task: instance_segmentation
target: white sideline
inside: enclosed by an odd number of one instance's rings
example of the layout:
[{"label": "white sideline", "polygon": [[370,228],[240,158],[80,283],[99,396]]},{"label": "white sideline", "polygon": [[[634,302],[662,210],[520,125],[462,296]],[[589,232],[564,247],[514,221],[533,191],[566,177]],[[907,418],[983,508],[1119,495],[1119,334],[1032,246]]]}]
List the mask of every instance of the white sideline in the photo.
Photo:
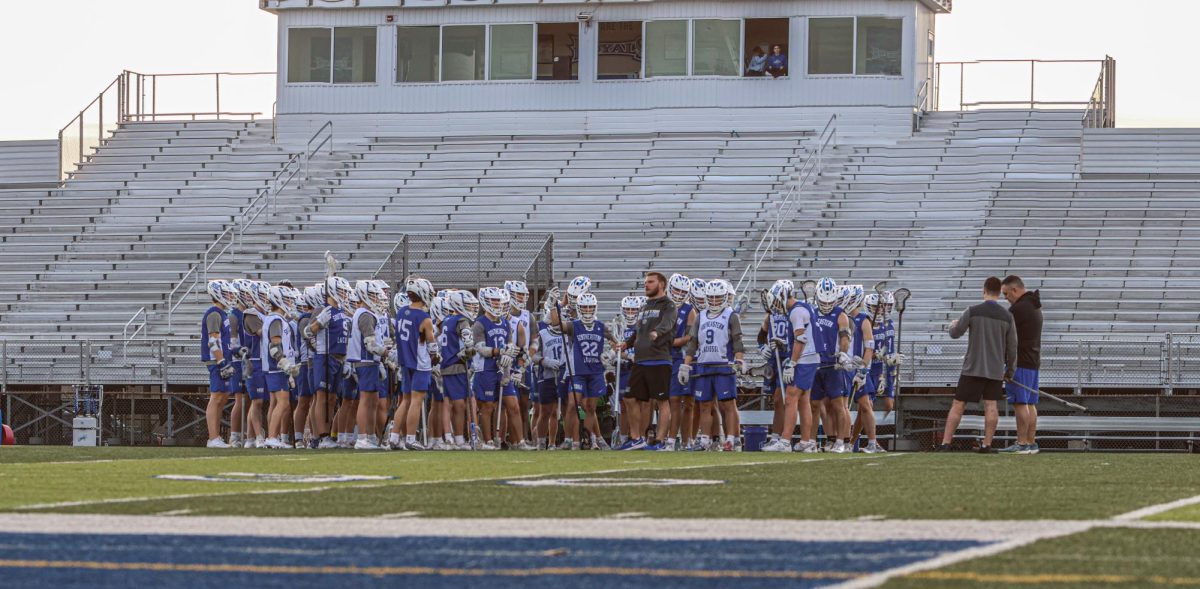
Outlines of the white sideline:
[{"label": "white sideline", "polygon": [[566,519],[542,518],[510,518],[482,519],[394,517],[381,526],[380,518],[306,518],[219,516],[168,517],[161,515],[133,516],[85,514],[32,514],[0,513],[0,533],[77,533],[82,530],[98,534],[213,535],[251,537],[356,537],[389,538],[411,536],[473,538],[502,537],[529,537],[680,540],[711,540],[715,530],[722,530],[721,539],[751,540],[815,541],[896,540],[1008,541],[1027,537],[1030,526],[1069,533],[1092,526],[1092,522],[947,520],[888,520],[884,521],[624,518]]},{"label": "white sideline", "polygon": [[1200,504],[1200,495],[1192,497],[1143,508],[1113,517],[1113,521],[1134,521],[1183,507]]}]

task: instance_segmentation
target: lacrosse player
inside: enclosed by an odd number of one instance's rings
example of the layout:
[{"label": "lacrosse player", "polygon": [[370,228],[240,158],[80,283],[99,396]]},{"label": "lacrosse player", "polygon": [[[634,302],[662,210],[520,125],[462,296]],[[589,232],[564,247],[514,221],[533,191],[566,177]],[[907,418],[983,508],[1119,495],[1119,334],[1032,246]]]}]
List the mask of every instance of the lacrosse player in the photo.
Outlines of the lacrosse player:
[{"label": "lacrosse player", "polygon": [[[358,429],[358,436],[354,444],[356,450],[380,450],[377,434],[377,405],[384,386],[379,359],[387,356],[390,351],[386,337],[386,322],[379,323],[377,312],[387,304],[383,290],[371,281],[358,281],[355,286],[355,297],[358,302],[351,319],[351,330],[347,348],[346,361],[353,371],[356,383],[353,392],[348,392],[345,396],[352,404],[356,404],[355,419]],[[382,396],[386,403],[386,390]]]},{"label": "lacrosse player", "polygon": [[[824,405],[826,421],[825,426],[826,438],[836,440],[829,450],[835,453],[844,453],[848,451],[841,437],[849,437],[848,411],[843,397],[848,394],[843,373],[854,369],[854,362],[848,353],[850,342],[851,330],[849,318],[838,304],[844,293],[831,278],[823,278],[818,282],[816,295],[817,303],[816,313],[810,322],[813,333],[812,341],[820,359],[820,366],[815,376],[811,393],[811,401]],[[846,422],[843,427],[843,417]]]},{"label": "lacrosse player", "polygon": [[243,446],[248,448],[265,447],[266,432],[263,426],[263,402],[270,400],[262,360],[266,347],[263,343],[263,326],[270,307],[269,295],[271,287],[267,282],[253,281],[251,288],[251,299],[253,304],[243,315],[244,338],[243,343],[250,353],[250,377],[247,384],[249,406],[247,410],[247,436]]},{"label": "lacrosse player", "polygon": [[245,279],[238,279],[230,282],[238,294],[228,312],[231,334],[231,348],[234,352],[233,363],[236,371],[231,380],[231,390],[234,396],[234,402],[231,412],[231,426],[230,445],[236,449],[243,446],[243,413],[246,406],[249,375],[250,352],[245,343],[244,310],[252,306],[251,291],[252,281]]},{"label": "lacrosse player", "polygon": [[[434,287],[428,279],[411,277],[405,280],[404,288],[410,303],[396,318],[398,361],[402,373],[400,399],[394,418],[394,426],[389,442],[393,449],[426,450],[425,446],[418,441],[416,435],[424,408],[424,401],[432,379],[432,366],[442,362],[439,344],[428,309],[435,295]],[[403,422],[404,439],[396,430],[401,427]]]},{"label": "lacrosse player", "polygon": [[441,325],[439,340],[443,356],[440,366],[442,385],[442,393],[449,407],[450,421],[447,431],[447,435],[453,432],[453,447],[464,450],[472,448],[465,437],[466,401],[469,391],[468,364],[475,353],[472,341],[472,325],[479,313],[479,302],[473,294],[464,290],[457,290],[449,293],[446,298],[447,314]]},{"label": "lacrosse player", "polygon": [[521,281],[511,280],[505,282],[504,289],[508,292],[510,303],[509,319],[511,330],[522,332],[526,346],[521,352],[515,363],[517,367],[513,378],[518,394],[519,412],[521,416],[520,427],[524,440],[527,427],[528,416],[530,415],[530,388],[528,368],[526,359],[530,357],[528,347],[532,342],[532,315],[527,307],[529,292],[527,285]]},{"label": "lacrosse player", "polygon": [[[782,310],[787,313],[791,331],[790,354],[784,362],[781,376],[785,385],[784,412],[780,433],[781,439],[764,447],[763,451],[782,452],[795,451],[809,453],[817,452],[815,437],[816,431],[814,405],[811,401],[811,393],[821,362],[821,356],[815,344],[813,322],[817,313],[808,302],[797,300],[790,283],[776,283],[772,288],[777,309],[780,301],[784,301]],[[794,446],[790,446],[790,435],[794,430],[798,412],[801,425],[801,439]]]},{"label": "lacrosse player", "polygon": [[883,295],[882,301],[883,329],[883,347],[880,348],[877,341],[877,349],[883,349],[884,368],[882,374],[883,384],[877,394],[884,398],[884,407],[885,413],[893,412],[895,402],[897,373],[905,358],[897,348],[895,322],[890,318],[896,302],[893,291],[886,291]]},{"label": "lacrosse player", "polygon": [[[577,450],[581,448],[581,441],[571,437],[572,432],[579,432],[578,403],[572,404],[572,398],[574,366],[571,354],[570,343],[564,333],[565,362],[564,366],[565,374],[560,375],[565,385],[563,394],[559,397],[561,402],[564,436],[560,449],[567,450]],[[577,302],[582,295],[590,292],[591,280],[585,276],[576,276],[569,285],[564,296],[556,287],[547,293],[552,305],[549,322],[561,334],[563,325],[578,318]]]},{"label": "lacrosse player", "polygon": [[793,330],[786,312],[795,286],[790,280],[778,280],[770,289],[763,291],[762,305],[767,314],[764,319],[757,338],[762,353],[767,359],[767,373],[764,377],[763,389],[772,391],[775,410],[771,433],[767,446],[772,445],[782,439],[786,440],[785,445],[790,449],[792,436],[795,424],[793,419],[792,430],[785,431],[785,415],[784,382],[781,364],[784,358],[790,358],[790,348],[789,342]]},{"label": "lacrosse player", "polygon": [[676,447],[676,437],[681,435],[681,427],[684,444],[690,443],[690,427],[683,427],[685,420],[690,419],[693,412],[693,401],[692,388],[678,378],[680,368],[683,363],[684,351],[691,338],[691,332],[696,322],[697,315],[689,301],[694,282],[686,276],[679,274],[673,274],[668,281],[667,293],[670,300],[677,308],[676,326],[671,345],[672,377],[670,382],[669,399],[669,419],[659,421],[659,427],[664,430],[657,436],[664,451],[674,451]]},{"label": "lacrosse player", "polygon": [[314,313],[324,305],[318,286],[309,286],[304,289],[301,301],[301,309],[296,328],[297,339],[296,346],[299,350],[300,368],[300,376],[298,380],[298,401],[293,417],[293,428],[296,433],[295,448],[307,448],[304,439],[304,432],[312,407],[312,403],[315,392],[315,374],[313,364],[316,352],[312,339],[303,337],[313,320]]},{"label": "lacrosse player", "polygon": [[341,309],[347,305],[350,294],[350,285],[344,278],[332,276],[326,279],[322,289],[325,305],[313,318],[303,335],[315,350],[313,370],[313,377],[315,392],[315,410],[314,421],[318,429],[318,449],[337,448],[337,440],[331,438],[331,407],[342,394],[342,377],[351,320]]},{"label": "lacrosse player", "polygon": [[[597,320],[598,302],[594,294],[588,292],[580,295],[575,302],[578,319],[561,323],[562,334],[569,343],[567,358],[571,380],[566,411],[568,415],[577,414],[578,403],[582,401],[585,417],[583,427],[590,435],[591,449],[609,450],[609,444],[603,439],[596,414],[597,400],[605,395],[606,388],[602,358],[605,342],[609,342],[615,350],[620,345],[602,321]],[[582,441],[582,430],[568,429],[565,435],[569,438],[572,433],[578,433]],[[577,420],[572,421],[578,427]]]},{"label": "lacrosse player", "polygon": [[876,423],[874,413],[874,402],[877,392],[877,379],[874,374],[875,367],[878,363],[876,333],[880,331],[874,323],[879,310],[879,295],[875,293],[868,295],[858,293],[851,304],[855,305],[851,311],[853,336],[851,346],[851,353],[855,358],[858,367],[854,374],[851,386],[853,398],[851,402],[857,405],[857,418],[854,424],[853,446],[857,446],[857,437],[860,430],[865,431],[869,442],[860,452],[871,454],[883,452],[876,439]]},{"label": "lacrosse player", "polygon": [[514,439],[519,439],[518,425],[514,422],[519,419],[516,392],[509,381],[510,371],[524,344],[520,331],[514,334],[505,316],[510,304],[507,291],[492,286],[480,290],[480,303],[484,314],[474,323],[472,337],[477,354],[475,358],[474,394],[480,405],[480,420],[484,442],[479,448],[483,450],[496,450],[500,448],[500,440],[494,440],[494,407],[500,402],[510,415],[509,422],[510,432]]},{"label": "lacrosse player", "polygon": [[[534,347],[533,358],[537,376],[537,398],[538,404],[535,410],[534,433],[538,449],[552,450],[556,449],[558,419],[562,402],[566,400],[568,387],[563,369],[567,360],[562,334],[558,326],[552,325],[543,320],[538,322],[538,339]],[[546,319],[550,318],[553,302],[548,297],[542,314]]]},{"label": "lacrosse player", "polygon": [[688,447],[689,451],[708,450],[711,444],[708,433],[711,426],[712,404],[718,402],[724,426],[725,439],[722,450],[735,452],[735,441],[741,432],[736,404],[737,390],[737,376],[745,373],[744,351],[739,317],[731,307],[734,291],[724,280],[709,281],[706,290],[707,309],[694,324],[683,362],[679,370],[678,381],[685,386],[690,383],[695,369],[694,395],[701,415],[700,434],[696,443]]},{"label": "lacrosse player", "polygon": [[226,309],[232,297],[232,287],[224,280],[210,280],[206,287],[212,303],[208,310],[204,313],[201,323],[201,334],[206,344],[201,346],[201,361],[206,364],[209,374],[210,395],[206,410],[206,419],[209,437],[206,447],[213,448],[230,448],[220,435],[220,423],[230,391],[229,383],[235,372],[235,368],[231,362],[230,323]]},{"label": "lacrosse player", "polygon": [[[626,406],[629,402],[628,397],[630,377],[634,357],[633,350],[614,352],[615,364],[619,364],[620,377],[615,384],[620,405],[619,423],[620,435],[617,441],[618,446],[623,444],[629,439],[629,427]],[[627,296],[622,299],[622,328],[621,341],[627,341],[634,336],[638,320],[647,300],[645,296]],[[669,445],[664,447],[664,450],[674,450],[674,431],[669,439]],[[681,398],[690,401],[690,396]],[[677,415],[673,408],[672,415]]]},{"label": "lacrosse player", "polygon": [[264,343],[260,344],[260,364],[264,373],[265,386],[271,398],[268,420],[268,438],[259,446],[274,449],[291,449],[290,444],[284,444],[280,438],[285,421],[290,413],[289,394],[290,380],[299,375],[299,367],[295,362],[295,354],[291,344],[293,340],[290,324],[286,318],[290,295],[288,287],[274,286],[268,290],[268,314],[263,323],[261,334]]}]

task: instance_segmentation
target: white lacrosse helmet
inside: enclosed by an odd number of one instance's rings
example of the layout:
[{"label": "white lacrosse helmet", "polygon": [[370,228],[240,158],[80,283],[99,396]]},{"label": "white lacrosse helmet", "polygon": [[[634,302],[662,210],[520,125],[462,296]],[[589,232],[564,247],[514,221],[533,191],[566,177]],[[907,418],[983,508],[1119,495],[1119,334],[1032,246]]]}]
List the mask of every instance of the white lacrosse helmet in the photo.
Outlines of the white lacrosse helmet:
[{"label": "white lacrosse helmet", "polygon": [[595,320],[598,308],[598,301],[594,294],[590,293],[582,293],[578,298],[576,303],[580,320],[586,324],[592,324]]},{"label": "white lacrosse helmet", "polygon": [[490,315],[498,318],[503,316],[509,303],[507,292],[502,289],[494,287],[486,287],[480,290],[480,304],[483,310]]},{"label": "white lacrosse helmet", "polygon": [[510,304],[514,312],[517,313],[526,309],[529,295],[529,290],[525,282],[516,280],[505,281],[504,288],[509,294],[510,298]]},{"label": "white lacrosse helmet", "polygon": [[885,291],[882,295],[881,301],[880,301],[883,306],[882,313],[885,318],[893,312],[895,304],[895,297],[893,291]]},{"label": "white lacrosse helmet", "polygon": [[733,308],[736,296],[736,290],[732,284],[728,281],[723,279],[718,279],[717,282],[720,282],[724,287],[726,291],[726,300],[724,306]]},{"label": "white lacrosse helmet", "polygon": [[706,308],[710,311],[718,311],[722,310],[726,307],[728,299],[728,292],[725,285],[721,280],[714,280],[707,283],[705,290],[705,298]]},{"label": "white lacrosse helmet", "polygon": [[873,321],[878,317],[881,310],[880,301],[881,298],[879,294],[873,293],[865,295],[864,299],[864,305],[866,311]]},{"label": "white lacrosse helmet", "polygon": [[433,321],[434,322],[440,324],[444,319],[447,313],[447,300],[444,298],[435,297],[430,305],[430,315]]},{"label": "white lacrosse helmet", "polygon": [[359,280],[355,282],[353,293],[359,303],[366,304],[370,303],[370,280]]},{"label": "white lacrosse helmet", "polygon": [[645,303],[636,296],[627,296],[622,299],[621,307],[623,316],[626,322],[630,324],[635,323]]},{"label": "white lacrosse helmet", "polygon": [[376,313],[383,314],[387,312],[388,301],[389,302],[387,293],[384,287],[385,283],[381,281],[372,280],[368,282],[366,304]]},{"label": "white lacrosse helmet", "polygon": [[577,276],[568,284],[567,293],[568,303],[573,305],[577,302],[578,297],[590,291],[591,283],[590,279],[585,276]]},{"label": "white lacrosse helmet", "polygon": [[449,310],[473,321],[477,318],[480,308],[480,304],[478,300],[470,291],[462,290],[450,292],[446,298]]},{"label": "white lacrosse helmet", "polygon": [[269,288],[267,296],[270,307],[279,309],[286,312],[289,308],[291,299],[288,287],[275,286]]},{"label": "white lacrosse helmet", "polygon": [[696,278],[691,280],[691,284],[689,296],[692,306],[698,310],[703,310],[707,308],[706,297],[707,282],[701,279]]},{"label": "white lacrosse helmet", "polygon": [[863,285],[849,285],[848,288],[847,302],[845,308],[846,311],[856,309],[862,305],[866,295],[864,290]]},{"label": "white lacrosse helmet", "polygon": [[776,294],[776,295],[781,297],[782,304],[786,305],[787,300],[794,298],[796,289],[794,283],[790,280],[782,279],[776,281],[771,288]]},{"label": "white lacrosse helmet", "polygon": [[349,305],[352,292],[350,284],[346,279],[337,276],[333,276],[326,279],[325,284],[325,290],[328,297],[333,299],[341,308]]},{"label": "white lacrosse helmet", "polygon": [[304,288],[303,293],[303,305],[313,310],[323,307],[323,302],[320,296],[320,289],[316,286],[309,286]]},{"label": "white lacrosse helmet", "polygon": [[270,297],[271,284],[263,281],[254,281],[252,288],[252,297],[253,305],[261,311],[265,311],[269,310],[271,304]]},{"label": "white lacrosse helmet", "polygon": [[818,282],[816,295],[818,311],[824,314],[828,314],[836,307],[841,294],[840,289],[836,282],[832,278],[825,277]]},{"label": "white lacrosse helmet", "polygon": [[393,304],[395,312],[399,314],[402,309],[410,305],[410,301],[407,292],[400,292],[395,295],[393,299]]},{"label": "white lacrosse helmet", "polygon": [[390,300],[390,287],[386,281],[381,279],[374,279],[370,282],[378,287],[380,291],[382,291],[384,296],[385,306],[387,300]]},{"label": "white lacrosse helmet", "polygon": [[432,301],[435,294],[435,289],[429,280],[422,278],[414,278],[405,283],[405,290],[409,295],[411,301],[414,297],[423,303],[429,305]]},{"label": "white lacrosse helmet", "polygon": [[215,279],[213,280],[209,280],[207,284],[207,291],[211,299],[216,302],[226,303],[226,298],[225,289],[226,281]]},{"label": "white lacrosse helmet", "polygon": [[687,276],[678,273],[672,274],[668,282],[668,296],[672,303],[678,306],[686,302],[688,297],[691,292],[691,281]]},{"label": "white lacrosse helmet", "polygon": [[239,298],[238,299],[239,303],[244,307],[253,307],[253,281],[246,279],[236,279],[230,283],[237,289]]}]

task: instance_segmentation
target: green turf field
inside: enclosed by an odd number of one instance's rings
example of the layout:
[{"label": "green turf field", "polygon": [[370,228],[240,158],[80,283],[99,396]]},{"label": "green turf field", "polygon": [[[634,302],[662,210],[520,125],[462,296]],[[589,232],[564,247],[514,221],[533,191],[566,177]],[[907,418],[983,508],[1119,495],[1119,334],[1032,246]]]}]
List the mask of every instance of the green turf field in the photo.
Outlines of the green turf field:
[{"label": "green turf field", "polygon": [[[1200,495],[1200,455],[1043,453],[1037,456],[983,456],[972,454],[804,455],[622,452],[412,452],[380,453],[189,449],[185,448],[103,448],[20,447],[0,449],[0,512],[208,516],[233,515],[297,517],[613,518],[867,520],[1086,520],[1104,526],[1116,515]],[[1184,529],[1101,528],[1036,542],[1013,550],[891,580],[885,587],[1095,587],[1200,586],[1200,525]],[[279,475],[352,475],[378,478],[353,482],[254,480],[250,482],[163,479],[162,474],[244,480]],[[1200,505],[1191,505],[1147,517],[1153,522],[1200,522]],[[646,479],[705,483],[665,487],[625,485]],[[582,478],[604,486],[578,486]]]}]

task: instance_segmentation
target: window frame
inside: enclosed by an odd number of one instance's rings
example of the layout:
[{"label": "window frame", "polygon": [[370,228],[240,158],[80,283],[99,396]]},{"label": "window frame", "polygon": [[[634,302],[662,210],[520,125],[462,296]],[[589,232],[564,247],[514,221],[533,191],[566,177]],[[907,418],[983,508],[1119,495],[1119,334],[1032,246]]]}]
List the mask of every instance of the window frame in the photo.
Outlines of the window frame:
[{"label": "window frame", "polygon": [[[519,22],[489,23],[460,23],[429,25],[411,25],[399,24],[390,26],[393,42],[393,58],[392,85],[407,87],[438,85],[484,84],[567,83],[579,83],[580,79],[570,80],[537,80],[537,60],[538,24],[574,24],[578,27],[578,21],[546,21],[542,23],[535,21],[521,21]],[[399,41],[399,29],[403,27],[421,27],[438,28],[438,57],[437,80],[420,82],[402,82],[397,80],[399,65],[396,54]],[[492,27],[507,25],[528,25],[532,27],[531,41],[532,45],[531,60],[532,76],[528,79],[504,80],[492,79],[491,65],[492,55]],[[484,37],[483,78],[476,80],[445,80],[443,76],[445,39],[445,29],[449,27],[470,27],[473,26],[484,26]]]},{"label": "window frame", "polygon": [[[642,51],[643,57],[641,65],[641,80],[648,80],[661,79],[674,80],[691,78],[693,63],[692,36],[692,18],[665,18],[661,19],[642,20]],[[684,75],[666,75],[648,76],[647,71],[649,38],[647,33],[650,22],[683,22],[685,31],[684,48],[685,54]]]},{"label": "window frame", "polygon": [[[812,20],[829,19],[850,19],[852,31],[851,40],[851,60],[852,72],[847,74],[811,74],[811,53],[806,49],[805,70],[805,77],[818,79],[825,78],[859,78],[904,80],[905,55],[904,38],[906,18],[887,15],[865,15],[842,16],[836,15],[806,16],[805,31],[806,48],[811,43],[811,24]],[[858,74],[858,24],[859,18],[867,18],[897,20],[901,23],[900,63],[901,71],[900,75],[882,74]]]},{"label": "window frame", "polygon": [[[379,64],[378,53],[380,44],[379,39],[379,25],[364,25],[362,26],[305,26],[287,27],[285,36],[288,40],[285,62],[284,86],[307,87],[353,87],[357,86],[366,87],[379,85]],[[338,28],[347,29],[375,29],[375,47],[376,57],[374,82],[334,82],[334,59],[336,43],[336,32]],[[328,82],[288,82],[286,70],[290,70],[292,47],[290,42],[291,38],[291,31],[303,29],[322,29],[330,31],[329,73]],[[391,27],[394,39],[395,27]],[[391,76],[395,79],[395,70]]]},{"label": "window frame", "polygon": [[[444,25],[410,25],[398,24],[390,27],[392,31],[392,85],[409,87],[413,86],[441,84],[442,54],[443,46],[442,29]],[[398,79],[400,66],[399,53],[400,36],[398,31],[402,28],[436,28],[438,32],[437,39],[437,65],[435,69],[437,80],[427,81],[406,82]]]}]

